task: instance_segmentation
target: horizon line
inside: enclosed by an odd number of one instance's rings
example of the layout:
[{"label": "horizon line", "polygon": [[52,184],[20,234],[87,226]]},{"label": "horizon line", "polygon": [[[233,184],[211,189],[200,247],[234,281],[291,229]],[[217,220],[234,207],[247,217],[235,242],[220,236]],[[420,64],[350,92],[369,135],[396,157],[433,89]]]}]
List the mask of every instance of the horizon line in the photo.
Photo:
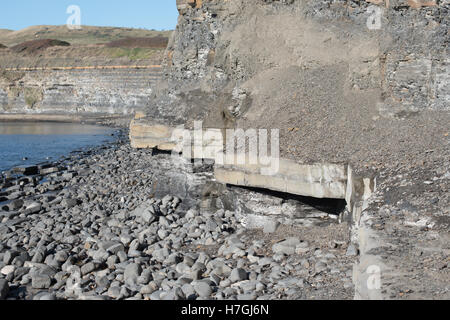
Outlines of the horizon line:
[{"label": "horizon line", "polygon": [[[173,31],[176,29],[159,29],[159,30],[154,28],[150,29],[146,27],[129,27],[121,26],[101,25],[81,25],[82,28],[85,27],[110,28],[114,28],[129,29],[139,30],[160,31]],[[31,25],[23,28],[17,29],[2,28],[0,25],[0,30],[7,31],[13,31],[11,32],[19,31],[34,27],[63,27],[67,25],[65,24],[57,24],[59,25],[53,24],[44,24],[40,25]],[[70,30],[73,31],[78,31],[76,30]]]}]

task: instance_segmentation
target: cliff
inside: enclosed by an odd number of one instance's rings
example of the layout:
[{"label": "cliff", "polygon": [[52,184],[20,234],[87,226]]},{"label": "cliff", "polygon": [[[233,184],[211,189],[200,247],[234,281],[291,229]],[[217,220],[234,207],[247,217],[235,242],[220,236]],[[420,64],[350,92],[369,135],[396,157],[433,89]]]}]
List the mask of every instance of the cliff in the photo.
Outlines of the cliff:
[{"label": "cliff", "polygon": [[[280,128],[281,155],[312,163],[317,161],[336,162],[353,162],[363,166],[392,160],[394,155],[442,146],[442,136],[448,131],[442,117],[448,120],[449,100],[448,88],[449,76],[447,35],[448,23],[448,6],[445,2],[395,1],[177,1],[180,15],[177,27],[166,50],[164,80],[160,81],[147,113],[151,120],[171,126],[191,123],[193,119],[202,119],[206,128]],[[379,28],[368,27],[371,22],[379,23]]]},{"label": "cliff", "polygon": [[[133,121],[131,125],[132,144],[137,148],[148,147],[172,150],[174,146],[171,135],[173,129],[180,124],[192,129],[194,120],[202,120],[204,129],[244,128],[280,129],[280,156],[284,158],[283,177],[263,178],[244,166],[216,170],[216,178],[221,182],[282,191],[290,190],[289,186],[309,181],[320,186],[312,195],[319,197],[325,193],[317,191],[333,179],[324,169],[327,163],[348,165],[348,172],[340,167],[348,178],[345,189],[338,197],[345,197],[352,216],[352,238],[360,254],[354,273],[355,297],[380,299],[449,297],[445,289],[450,279],[447,269],[449,248],[448,244],[450,168],[449,134],[450,128],[448,35],[449,19],[449,1],[395,0],[346,1],[342,0],[229,0],[177,0],[180,17],[165,54],[163,78],[158,82],[145,119]],[[381,274],[382,287],[368,288],[372,266],[376,266]],[[313,164],[325,164],[318,175],[313,174]],[[298,170],[289,161],[304,164]]]},{"label": "cliff", "polygon": [[[280,77],[292,79],[296,83],[306,86],[305,80],[315,76],[314,71],[327,75],[318,80],[328,79],[345,89],[343,98],[335,92],[329,92],[329,97],[339,101],[345,98],[349,100],[369,98],[375,110],[384,116],[395,116],[404,117],[423,110],[448,110],[448,92],[444,89],[448,83],[448,57],[446,37],[448,24],[448,7],[445,2],[391,1],[262,1],[177,1],[180,16],[177,28],[168,47],[166,58],[167,89],[182,101],[180,109],[194,109],[197,103],[196,94],[214,100],[214,104],[221,104],[220,93],[231,97],[231,105],[219,106],[226,112],[238,118],[246,113],[246,108],[241,109],[244,97],[252,97],[259,110],[263,108],[264,93],[273,88]],[[376,21],[379,15],[379,29],[368,28],[368,24]],[[287,92],[278,92],[281,97]],[[157,111],[149,108],[149,113]],[[374,2],[378,11],[374,11]],[[294,93],[297,88],[290,88]]]},{"label": "cliff", "polygon": [[95,115],[106,115],[110,114],[123,115],[132,115],[136,110],[141,110],[150,103],[153,85],[160,76],[160,67],[139,69],[132,68],[114,69],[95,69],[85,68],[64,70],[4,71],[0,76],[0,112],[4,114],[19,114],[23,113],[34,114]]},{"label": "cliff", "polygon": [[92,116],[103,115],[128,115],[145,108],[149,101],[155,81],[161,76],[160,66],[170,31],[156,31],[137,29],[83,26],[80,30],[71,30],[65,26],[35,26],[16,31],[3,30],[0,35],[0,42],[7,45],[0,48],[0,111],[2,119],[10,119],[19,114],[40,115],[38,119],[53,119],[55,115],[70,118],[86,115]]}]

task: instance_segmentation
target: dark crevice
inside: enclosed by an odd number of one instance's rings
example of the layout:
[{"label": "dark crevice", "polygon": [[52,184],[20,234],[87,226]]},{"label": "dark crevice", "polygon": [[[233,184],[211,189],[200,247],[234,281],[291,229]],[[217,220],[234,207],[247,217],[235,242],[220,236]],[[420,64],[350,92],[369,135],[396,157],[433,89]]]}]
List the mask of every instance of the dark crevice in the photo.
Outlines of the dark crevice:
[{"label": "dark crevice", "polygon": [[246,190],[263,194],[269,196],[271,196],[283,199],[286,202],[291,201],[295,201],[312,207],[320,211],[333,215],[339,215],[344,212],[347,204],[344,199],[320,198],[310,197],[297,195],[284,192],[276,191],[271,190],[262,188],[248,187],[243,186],[227,185],[227,187],[234,188],[240,188]]},{"label": "dark crevice", "polygon": [[173,153],[173,151],[166,150],[162,150],[155,148],[154,148],[150,151],[152,151],[152,156],[163,155],[172,155]]}]

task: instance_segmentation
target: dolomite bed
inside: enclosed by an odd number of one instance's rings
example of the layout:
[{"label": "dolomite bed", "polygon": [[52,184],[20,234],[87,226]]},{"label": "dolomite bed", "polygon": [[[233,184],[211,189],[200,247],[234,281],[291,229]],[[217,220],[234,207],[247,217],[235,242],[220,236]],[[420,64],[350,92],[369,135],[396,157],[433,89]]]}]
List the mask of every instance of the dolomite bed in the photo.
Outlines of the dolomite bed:
[{"label": "dolomite bed", "polygon": [[[341,199],[346,201],[347,209],[342,218],[347,218],[353,228],[357,227],[362,213],[367,207],[367,201],[376,188],[376,177],[361,177],[355,174],[351,166],[343,164],[328,164],[324,163],[314,164],[300,164],[292,160],[279,158],[279,171],[273,175],[266,175],[261,172],[267,167],[247,163],[240,165],[214,165],[214,180],[225,185],[256,188],[263,190],[269,190],[288,194],[321,199]],[[130,139],[132,147],[139,149],[155,149],[167,152],[174,152],[187,159],[193,159],[193,152],[183,153],[186,149],[179,146],[178,142],[173,139],[176,128],[158,124],[152,125],[135,118],[130,125]],[[196,154],[195,158],[200,158],[213,161],[218,142],[213,139],[202,139],[203,151],[201,155]]]}]

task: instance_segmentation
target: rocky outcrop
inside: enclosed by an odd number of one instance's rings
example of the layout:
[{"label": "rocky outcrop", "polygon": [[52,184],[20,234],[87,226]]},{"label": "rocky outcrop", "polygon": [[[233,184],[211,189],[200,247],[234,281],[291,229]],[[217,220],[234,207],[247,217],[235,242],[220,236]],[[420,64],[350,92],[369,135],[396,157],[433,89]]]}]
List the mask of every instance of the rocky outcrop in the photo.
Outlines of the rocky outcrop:
[{"label": "rocky outcrop", "polygon": [[144,69],[88,69],[33,71],[4,71],[0,77],[0,112],[4,114],[61,114],[78,116],[83,115],[128,115],[143,109],[149,104],[154,84],[160,76],[160,68]]},{"label": "rocky outcrop", "polygon": [[[153,141],[155,124],[175,129],[179,124],[191,130],[195,120],[203,120],[203,129],[248,128],[280,129],[280,156],[284,160],[307,166],[326,163],[348,168],[344,194],[352,219],[352,239],[360,258],[354,272],[355,298],[392,299],[414,297],[435,299],[443,297],[442,280],[448,278],[440,268],[427,269],[425,285],[413,280],[409,283],[402,278],[414,279],[415,265],[430,266],[430,261],[448,262],[448,246],[444,245],[448,228],[443,221],[450,199],[443,194],[449,187],[448,170],[448,142],[450,128],[448,50],[447,32],[449,24],[448,1],[396,0],[339,1],[331,0],[229,0],[178,0],[177,5],[180,15],[178,24],[166,51],[163,80],[159,81],[145,117],[139,120],[140,130],[132,130],[131,139],[136,146],[145,147],[143,141],[148,140],[148,147],[157,148],[162,141]],[[247,171],[235,166],[227,172],[217,169],[221,182],[287,191],[285,187],[274,187],[270,179],[262,183],[252,182]],[[425,208],[433,196],[438,199],[429,209]],[[422,227],[434,234],[429,236],[419,233]],[[414,248],[417,241],[421,242],[421,250]]]},{"label": "rocky outcrop", "polygon": [[177,146],[176,141],[173,140],[173,133],[175,129],[167,126],[157,124],[153,125],[150,125],[146,122],[142,123],[139,119],[134,119],[130,126],[130,137],[132,137],[131,142],[132,147],[139,149],[153,148],[165,151],[170,151],[174,150]]},{"label": "rocky outcrop", "polygon": [[280,159],[279,164],[279,169],[276,175],[268,176],[261,174],[261,167],[257,165],[251,165],[247,164],[238,166],[217,166],[215,170],[215,176],[218,181],[227,184],[270,189],[271,190],[304,196],[319,198],[325,198],[344,199],[346,194],[347,182],[347,169],[345,166],[320,164],[312,165],[301,165],[289,160],[284,159]]},{"label": "rocky outcrop", "polygon": [[[329,163],[352,164],[357,170],[370,168],[371,164],[400,161],[399,156],[408,152],[421,153],[427,148],[442,147],[440,139],[417,139],[413,137],[442,136],[446,129],[441,119],[448,119],[448,59],[445,33],[448,25],[448,6],[441,2],[395,1],[239,1],[212,1],[178,1],[179,21],[170,41],[165,56],[163,78],[159,81],[146,111],[149,122],[174,127],[181,125],[191,129],[195,120],[202,120],[204,128],[249,128],[280,129],[281,156],[302,163]],[[383,143],[388,136],[390,141]]]},{"label": "rocky outcrop", "polygon": [[[174,123],[182,123],[186,117],[202,117],[210,120],[210,125],[223,126],[240,119],[252,105],[251,112],[255,118],[271,103],[263,101],[266,91],[265,85],[277,88],[276,84],[270,80],[293,69],[299,74],[322,68],[339,82],[347,97],[362,100],[365,96],[371,99],[372,108],[385,117],[404,117],[423,110],[448,110],[449,95],[445,88],[448,83],[448,55],[445,36],[448,25],[448,6],[438,1],[317,1],[265,1],[261,0],[243,1],[185,1],[181,0],[176,2],[180,15],[177,29],[170,42],[166,54],[165,80],[155,102],[148,109],[149,116]],[[171,106],[170,113],[165,112],[165,106]],[[341,98],[332,92],[329,97]],[[295,80],[303,86],[301,78]],[[252,97],[258,101],[251,102]]]}]

